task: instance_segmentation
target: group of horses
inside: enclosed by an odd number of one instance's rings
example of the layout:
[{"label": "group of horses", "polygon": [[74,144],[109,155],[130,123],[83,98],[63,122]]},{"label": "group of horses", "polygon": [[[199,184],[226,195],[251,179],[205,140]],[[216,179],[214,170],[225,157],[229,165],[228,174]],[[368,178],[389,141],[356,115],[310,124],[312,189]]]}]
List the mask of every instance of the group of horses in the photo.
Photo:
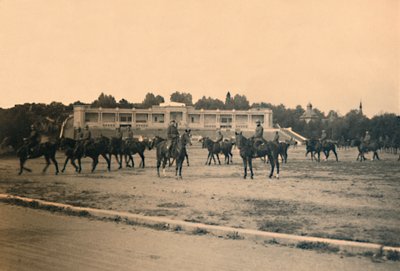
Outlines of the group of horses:
[{"label": "group of horses", "polygon": [[61,172],[65,171],[68,161],[73,166],[76,172],[80,173],[82,170],[81,160],[86,157],[92,158],[92,163],[91,172],[94,172],[99,161],[99,157],[103,157],[107,164],[107,168],[110,172],[112,157],[114,156],[118,165],[118,169],[122,168],[124,159],[126,167],[134,167],[134,162],[133,155],[138,154],[141,159],[140,167],[145,168],[145,158],[144,153],[146,149],[150,150],[153,148],[157,148],[157,172],[160,177],[159,170],[162,163],[163,169],[169,160],[170,166],[174,161],[176,165],[176,175],[182,177],[182,164],[186,158],[188,159],[186,148],[186,144],[191,144],[191,130],[186,130],[176,141],[172,149],[169,148],[171,144],[169,140],[157,136],[153,139],[145,138],[141,140],[130,138],[124,140],[114,137],[110,138],[102,136],[86,141],[81,141],[63,137],[59,139],[41,143],[32,149],[26,143],[17,150],[20,163],[19,175],[24,171],[32,172],[25,166],[26,160],[37,158],[42,156],[46,159],[46,164],[42,171],[45,172],[52,161],[55,167],[55,174],[59,174],[59,167],[56,158],[57,149],[63,151],[66,157]]},{"label": "group of horses", "polygon": [[[20,162],[19,175],[25,170],[32,171],[25,166],[26,160],[44,156],[46,164],[43,170],[44,173],[52,162],[55,167],[55,174],[60,173],[56,157],[57,150],[62,150],[66,156],[61,172],[65,171],[68,161],[73,166],[76,172],[82,172],[81,160],[86,157],[92,158],[91,172],[94,172],[99,161],[99,156],[103,157],[107,164],[107,169],[111,171],[111,162],[114,155],[118,165],[118,169],[122,168],[124,159],[126,167],[134,167],[133,155],[138,154],[141,159],[140,167],[145,167],[144,151],[156,148],[157,170],[157,175],[160,176],[160,168],[162,167],[164,174],[167,162],[171,166],[175,161],[175,175],[182,179],[182,165],[186,158],[189,166],[189,158],[186,146],[191,143],[191,130],[187,130],[173,142],[158,136],[151,139],[145,138],[141,140],[131,138],[127,139],[109,138],[103,135],[85,142],[64,137],[59,139],[42,143],[32,149],[26,143],[16,151]],[[249,170],[250,178],[254,178],[252,159],[259,158],[270,165],[269,179],[273,176],[276,168],[276,178],[279,178],[280,165],[279,158],[285,163],[287,162],[287,149],[293,144],[289,142],[276,142],[263,140],[256,145],[253,138],[247,138],[240,132],[235,132],[235,139],[225,140],[217,143],[208,137],[203,137],[199,140],[208,151],[207,158],[205,164],[210,165],[212,160],[221,164],[219,153],[224,155],[226,164],[232,163],[232,148],[236,146],[242,159],[244,172],[243,178],[247,178]],[[331,152],[335,155],[336,161],[339,161],[336,149],[337,143],[328,141],[324,142],[317,140],[306,140],[306,157],[310,152],[312,160],[320,161],[322,152],[327,160]],[[376,141],[367,145],[359,140],[351,140],[351,147],[357,147],[359,152],[357,160],[364,161],[366,152],[373,152],[373,159],[379,159],[378,150],[382,148]]]}]

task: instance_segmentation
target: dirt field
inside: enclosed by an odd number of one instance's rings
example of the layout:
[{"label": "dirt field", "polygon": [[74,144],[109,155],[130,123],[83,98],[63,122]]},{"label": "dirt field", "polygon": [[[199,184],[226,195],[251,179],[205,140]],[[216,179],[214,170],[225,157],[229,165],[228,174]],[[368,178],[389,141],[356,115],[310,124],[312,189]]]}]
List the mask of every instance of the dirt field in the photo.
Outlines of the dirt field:
[{"label": "dirt field", "polygon": [[[395,155],[382,153],[380,161],[367,161],[362,163],[355,161],[357,154],[356,150],[339,150],[339,163],[333,160],[314,162],[304,156],[304,146],[289,150],[288,164],[281,164],[280,179],[268,179],[269,166],[258,160],[254,162],[255,180],[242,179],[243,170],[238,151],[234,150],[233,165],[217,165],[205,166],[207,152],[197,144],[188,148],[191,166],[183,168],[183,180],[175,179],[175,168],[167,168],[166,177],[158,178],[156,173],[155,151],[146,151],[146,169],[128,168],[117,170],[113,159],[112,171],[107,173],[105,164],[102,160],[96,172],[90,173],[90,158],[84,160],[83,173],[77,174],[70,165],[65,173],[55,176],[53,165],[45,175],[40,172],[44,165],[44,159],[30,160],[27,164],[33,171],[18,176],[18,159],[11,157],[0,159],[0,192],[81,206],[132,212],[152,216],[164,216],[176,219],[210,224],[312,236],[371,242],[392,246],[400,246],[400,165]],[[60,152],[58,159],[60,166],[64,161],[64,156]],[[139,165],[139,159],[135,156],[135,164]]]}]

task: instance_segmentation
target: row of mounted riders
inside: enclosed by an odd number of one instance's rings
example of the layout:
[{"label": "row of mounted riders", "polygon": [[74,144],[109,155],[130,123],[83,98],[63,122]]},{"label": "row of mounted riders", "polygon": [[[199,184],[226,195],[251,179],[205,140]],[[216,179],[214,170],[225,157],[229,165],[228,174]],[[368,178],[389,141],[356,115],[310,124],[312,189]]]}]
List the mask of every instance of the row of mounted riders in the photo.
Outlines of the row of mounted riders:
[{"label": "row of mounted riders", "polygon": [[[383,141],[377,141],[365,142],[359,139],[352,139],[349,144],[350,147],[357,147],[358,151],[357,159],[356,160],[361,162],[367,160],[365,156],[368,152],[372,152],[372,160],[380,160],[379,156],[378,151],[381,150],[389,151],[395,154],[397,154],[398,147],[391,147],[389,150],[387,146]],[[316,159],[314,160],[320,161],[320,157],[321,151],[325,155],[325,159],[328,159],[330,152],[333,152],[336,158],[336,161],[338,161],[338,158],[336,150],[337,143],[333,141],[328,140],[322,141],[316,139],[306,140],[306,157],[310,152],[311,156],[311,159]],[[398,159],[400,162],[400,154]]]},{"label": "row of mounted riders", "polygon": [[[186,158],[189,166],[188,155],[186,149],[186,145],[191,143],[191,137],[190,130],[186,130],[181,136],[172,140],[168,140],[157,136],[152,139],[144,139],[140,141],[136,139],[127,139],[123,140],[116,138],[110,138],[103,136],[84,141],[76,140],[68,138],[64,138],[39,144],[33,147],[26,143],[18,149],[17,154],[20,160],[20,175],[24,170],[32,171],[23,165],[29,159],[45,156],[46,164],[42,172],[46,171],[51,162],[54,163],[57,175],[59,171],[58,166],[55,156],[57,150],[60,149],[65,153],[66,157],[62,171],[63,173],[69,160],[77,172],[82,172],[81,159],[85,157],[89,157],[93,160],[91,172],[94,172],[99,161],[99,155],[103,157],[107,163],[107,169],[110,170],[111,166],[111,158],[115,155],[119,168],[122,168],[123,158],[125,158],[126,167],[134,167],[133,155],[138,154],[141,158],[141,167],[145,166],[144,152],[146,149],[150,150],[153,148],[157,148],[157,173],[160,177],[159,169],[162,165],[164,169],[167,163],[171,164],[171,159],[176,162],[176,175],[181,177],[182,165]],[[262,139],[247,138],[241,133],[235,133],[235,141],[228,141],[216,142],[206,137],[201,139],[204,148],[208,149],[208,156],[205,164],[210,165],[213,159],[216,164],[215,155],[220,165],[219,154],[224,154],[226,163],[232,163],[232,149],[235,144],[240,151],[240,155],[243,160],[244,172],[244,178],[247,178],[247,168],[249,167],[251,179],[253,176],[252,163],[252,159],[259,157],[269,163],[271,167],[270,178],[272,177],[275,167],[279,178],[279,156],[285,163],[287,160],[287,151],[290,144],[286,142],[279,143]],[[322,143],[318,140],[310,140],[306,142],[306,155],[311,152],[311,157],[320,160],[320,154],[322,151],[327,159],[331,150],[335,155],[338,161],[335,143],[329,141]],[[379,144],[372,142],[367,145],[359,140],[353,140],[352,145],[358,147],[360,161],[365,160],[364,154],[371,150],[374,154],[374,158],[380,159],[377,152],[380,148]]]},{"label": "row of mounted riders", "polygon": [[[107,169],[111,170],[111,157],[115,156],[119,169],[122,168],[123,158],[127,167],[134,167],[134,162],[133,155],[138,154],[141,158],[140,168],[145,166],[144,151],[156,148],[157,160],[157,172],[159,177],[159,168],[162,166],[164,170],[167,163],[171,164],[176,160],[176,175],[181,177],[182,163],[186,159],[189,166],[188,155],[186,149],[186,145],[191,143],[191,132],[188,128],[181,136],[174,139],[167,139],[157,136],[152,139],[145,138],[141,140],[130,138],[124,140],[114,137],[110,138],[103,136],[87,140],[76,140],[64,137],[56,140],[52,140],[42,143],[38,143],[33,145],[27,141],[16,151],[20,161],[20,175],[25,170],[30,172],[31,170],[25,166],[26,160],[37,158],[44,156],[46,164],[43,170],[44,173],[53,161],[57,175],[59,171],[56,155],[57,150],[62,150],[66,156],[63,167],[61,171],[64,172],[69,161],[78,173],[82,171],[81,158],[88,157],[92,159],[92,173],[96,168],[100,156],[103,157],[107,164]],[[238,141],[231,141],[215,142],[209,138],[205,137],[200,140],[203,144],[203,148],[207,148],[209,152],[206,164],[210,164],[213,158],[215,164],[215,155],[220,165],[219,154],[224,154],[226,163],[232,163],[232,149],[233,145],[237,144],[239,148]],[[279,153],[285,162],[287,158],[287,150],[288,144],[282,142],[279,146]],[[259,157],[264,157],[267,155],[263,155]]]}]

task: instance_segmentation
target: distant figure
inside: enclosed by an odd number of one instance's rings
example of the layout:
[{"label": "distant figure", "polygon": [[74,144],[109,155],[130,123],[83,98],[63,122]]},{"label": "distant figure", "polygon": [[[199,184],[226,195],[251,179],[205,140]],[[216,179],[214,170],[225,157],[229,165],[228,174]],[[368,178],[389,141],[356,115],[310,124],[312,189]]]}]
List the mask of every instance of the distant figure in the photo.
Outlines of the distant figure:
[{"label": "distant figure", "polygon": [[254,143],[254,147],[256,147],[263,143],[264,143],[263,132],[263,127],[260,120],[257,120],[256,123],[257,127],[256,125],[255,133],[252,137],[252,139]]},{"label": "distant figure", "polygon": [[171,156],[171,151],[175,146],[179,137],[179,133],[176,121],[172,119],[167,130],[167,138],[169,142],[168,143],[168,148],[170,156]]},{"label": "distant figure", "polygon": [[36,129],[35,125],[32,124],[30,127],[31,131],[29,136],[27,140],[28,150],[28,158],[30,157],[34,150],[39,144],[40,143],[40,139],[41,135],[40,134]]},{"label": "distant figure", "polygon": [[119,139],[117,140],[122,140],[123,135],[122,134],[120,127],[117,127],[116,130],[115,134],[115,138]]},{"label": "distant figure", "polygon": [[223,141],[223,135],[220,129],[217,129],[216,138],[216,143],[219,143]]},{"label": "distant figure", "polygon": [[83,136],[83,133],[80,127],[79,126],[75,132],[74,139],[78,141],[82,140]]},{"label": "distant figure", "polygon": [[327,137],[326,131],[324,130],[322,130],[322,133],[320,139],[321,143],[324,143],[326,141]]},{"label": "distant figure", "polygon": [[133,131],[132,131],[130,126],[128,126],[127,133],[127,137],[129,140],[133,139]]},{"label": "distant figure", "polygon": [[83,132],[82,139],[85,143],[86,140],[86,142],[91,140],[92,136],[91,135],[91,130],[90,132],[89,127],[90,126],[86,125],[84,130]]},{"label": "distant figure", "polygon": [[366,131],[366,133],[363,139],[363,143],[368,146],[370,142],[371,138],[370,133],[369,135],[369,131]]},{"label": "distant figure", "polygon": [[274,142],[278,144],[279,144],[279,133],[280,132],[276,131],[274,136],[273,141]]}]

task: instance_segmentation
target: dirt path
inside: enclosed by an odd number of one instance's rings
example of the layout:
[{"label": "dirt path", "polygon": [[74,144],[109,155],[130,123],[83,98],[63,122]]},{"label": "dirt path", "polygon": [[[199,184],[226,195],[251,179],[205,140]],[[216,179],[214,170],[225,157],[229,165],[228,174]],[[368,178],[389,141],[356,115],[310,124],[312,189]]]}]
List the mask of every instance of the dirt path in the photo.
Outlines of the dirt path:
[{"label": "dirt path", "polygon": [[314,252],[268,244],[260,244],[244,240],[229,240],[206,236],[198,236],[160,231],[108,222],[95,221],[84,218],[72,217],[48,213],[48,212],[13,206],[0,203],[0,214],[4,219],[0,220],[0,270],[7,270],[300,270],[399,270],[400,266],[399,262],[374,262],[365,257],[345,257],[335,254]]},{"label": "dirt path", "polygon": [[[0,192],[81,206],[132,212],[146,215],[165,216],[176,219],[210,224],[313,236],[378,243],[393,246],[400,246],[400,165],[395,156],[388,154],[381,154],[382,161],[367,161],[362,163],[355,161],[357,155],[356,150],[339,151],[339,164],[332,160],[326,162],[316,163],[304,158],[304,149],[290,149],[288,163],[283,165],[279,180],[266,178],[270,166],[255,160],[255,180],[242,180],[242,164],[235,149],[233,165],[204,166],[207,155],[206,151],[195,145],[189,149],[190,167],[185,166],[183,170],[184,180],[174,179],[174,168],[167,169],[167,177],[157,178],[155,167],[155,151],[146,152],[146,168],[116,170],[115,161],[111,172],[105,171],[105,165],[102,161],[94,174],[89,173],[89,159],[84,161],[84,173],[76,174],[70,166],[65,173],[55,177],[53,168],[45,175],[40,173],[44,161],[37,159],[27,163],[34,171],[17,177],[18,162],[15,158],[1,159],[0,170]],[[63,159],[60,153],[60,164]]]}]

